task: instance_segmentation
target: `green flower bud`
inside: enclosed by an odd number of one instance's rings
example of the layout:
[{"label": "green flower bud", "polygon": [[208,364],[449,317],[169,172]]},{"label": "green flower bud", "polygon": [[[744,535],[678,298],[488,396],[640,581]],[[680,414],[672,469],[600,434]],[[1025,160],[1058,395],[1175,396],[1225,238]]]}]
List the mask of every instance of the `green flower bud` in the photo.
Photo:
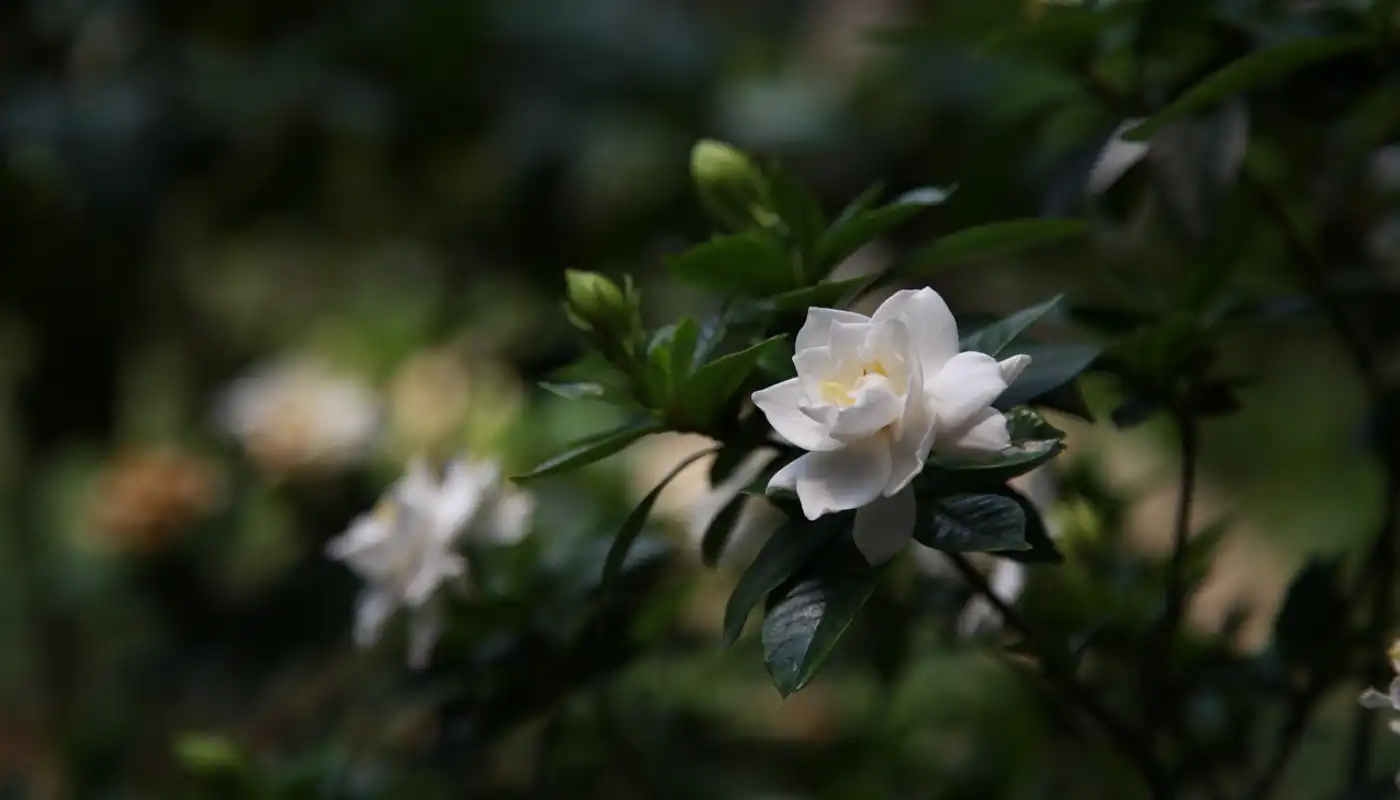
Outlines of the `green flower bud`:
[{"label": "green flower bud", "polygon": [[630,287],[625,291],[607,277],[597,273],[572,270],[566,270],[566,312],[573,323],[578,327],[597,336],[620,341],[629,338],[637,328],[638,314],[635,294]]},{"label": "green flower bud", "polygon": [[718,221],[734,230],[742,230],[753,226],[756,212],[765,206],[766,183],[760,171],[743,152],[725,143],[713,140],[701,140],[693,147],[691,155],[691,170],[700,200],[708,212]]}]

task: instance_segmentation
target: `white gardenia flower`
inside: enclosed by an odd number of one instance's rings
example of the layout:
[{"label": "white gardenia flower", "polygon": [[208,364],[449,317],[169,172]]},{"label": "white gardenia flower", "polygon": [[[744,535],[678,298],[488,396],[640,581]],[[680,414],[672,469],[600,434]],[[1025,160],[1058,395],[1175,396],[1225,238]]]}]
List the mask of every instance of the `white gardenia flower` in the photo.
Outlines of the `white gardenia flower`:
[{"label": "white gardenia flower", "polygon": [[357,603],[354,636],[357,645],[364,648],[377,642],[388,619],[402,606],[410,612],[409,664],[415,668],[424,667],[443,626],[439,590],[449,583],[465,584],[468,565],[456,546],[467,537],[502,544],[518,542],[527,532],[533,512],[533,497],[503,482],[499,466],[491,462],[451,461],[438,477],[422,458],[411,461],[405,475],[388,490],[374,510],[355,519],[346,531],[327,544],[327,553],[359,574],[367,584]]},{"label": "white gardenia flower", "polygon": [[993,454],[1011,446],[1006,418],[991,405],[1030,362],[1029,356],[1017,355],[1000,362],[984,353],[960,352],[957,325],[945,302],[933,289],[899,291],[882,304],[871,317],[848,311],[812,307],[797,337],[794,359],[798,377],[754,393],[753,400],[779,436],[807,452],[775,474],[767,488],[795,490],[807,519],[856,508],[855,542],[870,563],[882,563],[900,550],[912,535],[916,505],[909,483],[920,473],[931,450],[967,454]]},{"label": "white gardenia flower", "polygon": [[[1389,648],[1387,653],[1397,677],[1392,680],[1386,693],[1369,687],[1359,696],[1359,701],[1362,706],[1371,709],[1389,708],[1395,711],[1400,711],[1400,639]],[[1393,720],[1389,723],[1391,730],[1400,733],[1400,720]]]},{"label": "white gardenia flower", "polygon": [[373,391],[355,376],[339,373],[326,363],[307,357],[291,357],[257,368],[236,380],[220,399],[215,413],[220,427],[239,440],[252,459],[266,471],[277,473],[336,470],[363,456],[372,445],[379,429],[380,407]]}]

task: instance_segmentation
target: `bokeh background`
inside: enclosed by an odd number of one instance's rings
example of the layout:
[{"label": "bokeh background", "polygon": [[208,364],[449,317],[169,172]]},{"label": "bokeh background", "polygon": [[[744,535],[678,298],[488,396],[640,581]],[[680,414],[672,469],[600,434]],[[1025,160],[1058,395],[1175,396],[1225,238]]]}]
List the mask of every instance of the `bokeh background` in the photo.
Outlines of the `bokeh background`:
[{"label": "bokeh background", "polygon": [[[192,774],[226,770],[292,797],[1047,797],[1070,774],[1099,768],[1057,758],[1056,724],[1009,669],[955,631],[960,589],[935,567],[901,572],[911,590],[876,599],[851,656],[786,703],[770,688],[752,640],[723,652],[717,630],[733,567],[700,568],[694,538],[713,505],[703,466],[665,492],[657,516],[645,607],[599,639],[599,665],[560,665],[520,630],[550,631],[597,573],[601,545],[638,498],[698,442],[663,436],[572,478],[543,485],[534,539],[483,572],[486,597],[443,647],[473,666],[410,675],[395,642],[357,654],[349,636],[357,580],[321,550],[418,453],[470,451],[522,469],[575,437],[617,421],[612,409],[559,399],[534,387],[581,352],[559,308],[565,268],[636,276],[651,325],[716,303],[668,280],[662,258],[710,234],[689,178],[689,149],[699,137],[719,138],[781,162],[835,211],[866,187],[958,186],[952,200],[851,259],[843,271],[876,270],[939,232],[1012,217],[1092,216],[1098,233],[1088,242],[950,269],[930,279],[960,314],[1005,312],[1061,291],[1091,299],[1113,296],[1104,270],[1123,269],[1171,285],[1204,251],[1162,249],[1132,203],[1086,201],[1085,178],[1122,118],[1064,67],[1084,64],[1112,87],[1137,75],[1142,103],[1159,103],[1210,68],[1282,36],[1343,31],[1364,4],[1222,0],[1169,4],[1008,0],[20,0],[0,7],[0,798],[193,796]],[[1238,622],[1241,649],[1262,647],[1286,581],[1308,553],[1350,553],[1375,521],[1380,479],[1365,453],[1362,391],[1321,322],[1234,330],[1223,357],[1247,376],[1240,413],[1206,422],[1199,524],[1229,515],[1234,526],[1191,613],[1201,630]],[[1340,265],[1359,270],[1356,313],[1385,308],[1385,276],[1400,266],[1400,104],[1392,72],[1365,61],[1320,69],[1251,98],[1252,144]],[[1176,458],[1166,426],[1059,421],[1071,432],[1070,471],[1116,498],[1111,519],[1133,549],[1165,547]],[[1331,777],[1352,696],[1336,697],[1307,741],[1287,797],[1318,797],[1311,775]],[[1160,173],[1189,183],[1169,198],[1180,224],[1234,218],[1191,149]],[[1292,290],[1270,267],[1288,256],[1277,232],[1243,225],[1240,281],[1276,298]],[[1003,29],[1043,31],[1039,20],[1063,32],[986,48]],[[1095,411],[1115,405],[1114,386],[1085,381]],[[1205,144],[1238,136],[1228,112]]]}]

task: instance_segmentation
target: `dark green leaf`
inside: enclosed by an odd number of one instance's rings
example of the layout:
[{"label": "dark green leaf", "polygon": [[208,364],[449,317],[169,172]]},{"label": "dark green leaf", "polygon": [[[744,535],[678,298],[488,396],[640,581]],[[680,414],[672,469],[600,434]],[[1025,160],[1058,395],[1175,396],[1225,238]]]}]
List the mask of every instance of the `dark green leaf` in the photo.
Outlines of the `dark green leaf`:
[{"label": "dark green leaf", "polygon": [[1293,40],[1246,56],[1233,62],[1194,85],[1173,102],[1146,121],[1126,132],[1124,138],[1130,141],[1146,141],[1168,124],[1196,114],[1234,96],[1261,85],[1278,80],[1309,65],[1367,48],[1372,43],[1366,37],[1334,36]]},{"label": "dark green leaf", "polygon": [[851,542],[843,542],[832,548],[820,561],[812,576],[786,587],[775,594],[762,626],[762,636],[765,663],[776,687],[785,698],[800,690],[810,682],[874,590],[881,570],[870,566]]},{"label": "dark green leaf", "polygon": [[774,206],[773,210],[783,222],[789,233],[793,249],[802,254],[806,271],[802,282],[814,280],[822,276],[813,272],[810,261],[815,251],[818,239],[825,227],[825,218],[819,203],[814,195],[779,167],[775,166],[768,170],[770,190]]},{"label": "dark green leaf", "polygon": [[863,246],[905,222],[927,207],[944,202],[952,191],[928,187],[907,193],[885,207],[858,211],[848,217],[844,215],[823,234],[817,246],[815,260],[819,275],[823,276]]},{"label": "dark green leaf", "polygon": [[1281,608],[1275,619],[1273,635],[1274,650],[1287,666],[1298,668],[1315,668],[1329,661],[1343,656],[1336,645],[1349,634],[1347,597],[1341,583],[1341,560],[1315,558],[1309,561],[1290,583]]},{"label": "dark green leaf", "polygon": [[849,529],[850,515],[832,515],[813,522],[798,517],[790,519],[771,536],[736,585],[726,606],[723,638],[727,645],[737,640],[752,609],[770,592],[776,589],[818,556],[837,535]]},{"label": "dark green leaf", "polygon": [[716,515],[704,531],[701,542],[702,563],[709,567],[714,567],[718,562],[749,497],[741,492],[728,502]]},{"label": "dark green leaf", "polygon": [[961,344],[963,350],[979,352],[995,357],[1027,328],[1053,309],[1062,299],[1064,295],[1059,295],[1043,303],[1018,311],[996,322],[963,337]]},{"label": "dark green leaf", "polygon": [[939,486],[946,490],[973,490],[986,491],[1040,467],[1063,452],[1065,446],[1057,440],[1029,441],[989,457],[966,457],[942,455],[930,459],[920,480],[931,486]]},{"label": "dark green leaf", "polygon": [[544,462],[529,473],[513,478],[518,481],[530,480],[571,470],[593,463],[621,451],[645,436],[666,431],[666,426],[658,422],[645,421],[582,439],[565,452]]},{"label": "dark green leaf", "polygon": [[1053,344],[1019,346],[1015,351],[1031,356],[1032,362],[998,399],[995,406],[1004,409],[1029,403],[1047,393],[1073,380],[1096,360],[1102,349],[1094,345]]},{"label": "dark green leaf", "polygon": [[1025,532],[1025,539],[1028,549],[1007,551],[997,554],[1003,557],[1023,563],[1036,564],[1059,564],[1064,562],[1064,557],[1050,537],[1039,509],[1027,498],[1019,492],[1007,485],[998,493],[1015,501],[1020,507],[1026,519]]},{"label": "dark green leaf", "polygon": [[713,238],[669,259],[667,265],[672,274],[680,280],[723,294],[737,294],[764,296],[780,293],[796,287],[797,281],[793,267],[767,236],[759,231]]},{"label": "dark green leaf", "polygon": [[1033,448],[1046,441],[1062,441],[1066,434],[1045,420],[1040,414],[1029,408],[1015,408],[1005,413],[1010,438],[1013,445]]},{"label": "dark green leaf", "polygon": [[782,311],[804,310],[811,307],[835,307],[849,294],[870,279],[865,276],[837,281],[828,281],[777,295],[766,300],[774,309]]},{"label": "dark green leaf", "polygon": [[689,375],[693,366],[698,344],[700,332],[698,323],[694,319],[686,317],[677,324],[672,335],[670,358],[673,380],[677,382]]},{"label": "dark green leaf", "polygon": [[676,325],[667,325],[654,333],[648,345],[645,371],[646,393],[646,402],[653,407],[659,408],[668,405],[674,394],[673,387],[676,381],[672,366],[672,345],[676,330]]},{"label": "dark green leaf", "polygon": [[892,277],[910,277],[923,276],[945,266],[1012,254],[1028,249],[1045,246],[1083,235],[1089,230],[1084,221],[1064,219],[1024,219],[978,226],[946,235],[932,244],[916,250],[902,266],[898,267]]},{"label": "dark green leaf", "polygon": [[1021,505],[1014,499],[998,494],[969,494],[932,497],[921,496],[914,536],[921,543],[931,548],[953,552],[988,552],[1024,550],[1028,548],[1025,534],[1027,519]]},{"label": "dark green leaf", "polygon": [[667,485],[685,469],[698,460],[716,452],[716,448],[699,451],[684,459],[671,470],[644,498],[631,512],[615,537],[605,560],[601,584],[605,589],[613,584],[620,573],[625,562],[630,548],[641,532],[658,498]]},{"label": "dark green leaf", "polygon": [[716,410],[724,405],[742,386],[766,351],[778,347],[785,337],[775,336],[741,351],[723,356],[700,367],[684,384],[684,390],[678,398],[688,413],[695,421],[706,421]]},{"label": "dark green leaf", "polygon": [[725,445],[717,454],[710,466],[708,476],[709,481],[712,486],[718,486],[726,481],[753,451],[751,449],[735,445]]}]

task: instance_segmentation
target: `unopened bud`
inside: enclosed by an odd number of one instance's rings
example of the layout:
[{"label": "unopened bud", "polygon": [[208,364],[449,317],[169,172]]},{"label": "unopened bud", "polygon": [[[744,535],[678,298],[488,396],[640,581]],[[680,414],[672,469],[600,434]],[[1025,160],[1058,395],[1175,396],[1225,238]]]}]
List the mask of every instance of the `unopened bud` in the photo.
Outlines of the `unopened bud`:
[{"label": "unopened bud", "polygon": [[596,335],[612,338],[626,338],[632,333],[637,316],[635,299],[631,291],[625,291],[610,279],[598,273],[568,270],[566,274],[566,310],[575,325]]},{"label": "unopened bud", "polygon": [[755,212],[764,207],[765,182],[760,171],[744,153],[731,145],[714,140],[701,140],[693,147],[691,155],[691,170],[700,200],[708,212],[717,220],[735,230],[740,230],[754,226]]}]

